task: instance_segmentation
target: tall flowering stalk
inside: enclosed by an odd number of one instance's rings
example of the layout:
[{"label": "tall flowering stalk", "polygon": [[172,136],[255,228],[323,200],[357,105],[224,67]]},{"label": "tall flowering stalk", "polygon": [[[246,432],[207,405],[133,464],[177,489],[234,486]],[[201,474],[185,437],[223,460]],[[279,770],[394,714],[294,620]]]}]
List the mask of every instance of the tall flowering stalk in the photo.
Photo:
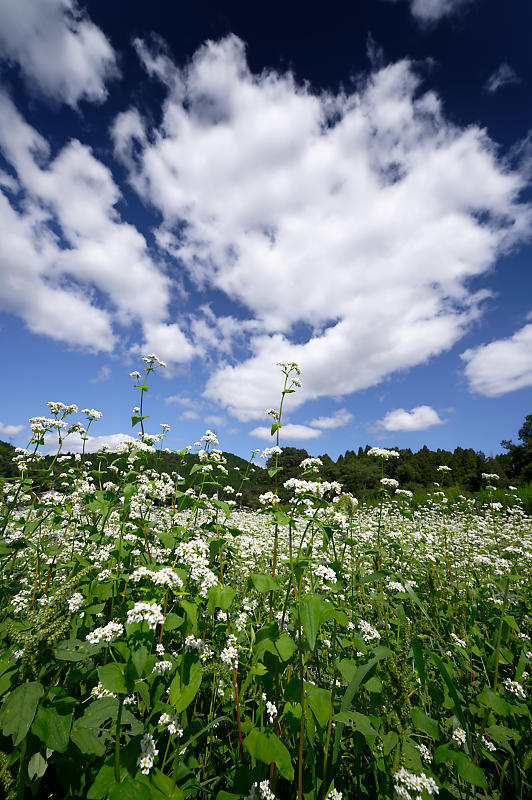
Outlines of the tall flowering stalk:
[{"label": "tall flowering stalk", "polygon": [[[269,470],[270,477],[274,475],[275,481],[275,494],[273,504],[277,513],[278,509],[278,474],[281,468],[278,465],[278,460],[281,449],[279,445],[279,433],[282,426],[281,422],[284,402],[286,395],[294,392],[297,388],[301,388],[301,383],[299,379],[301,371],[297,363],[280,361],[278,364],[284,377],[284,382],[281,394],[281,398],[279,410],[268,409],[266,413],[271,416],[274,420],[271,427],[271,436],[276,436],[276,444],[273,450],[275,457],[275,467]],[[276,512],[275,519],[275,525],[274,546],[272,564],[272,577],[275,577],[277,559],[278,539],[278,517]],[[270,605],[270,622],[272,618],[272,608]]]}]

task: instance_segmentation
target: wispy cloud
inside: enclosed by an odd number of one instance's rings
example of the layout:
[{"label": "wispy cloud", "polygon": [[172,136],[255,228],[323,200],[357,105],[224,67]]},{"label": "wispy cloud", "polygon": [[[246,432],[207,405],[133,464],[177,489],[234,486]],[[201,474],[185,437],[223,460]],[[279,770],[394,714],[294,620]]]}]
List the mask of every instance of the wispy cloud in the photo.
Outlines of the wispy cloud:
[{"label": "wispy cloud", "polygon": [[190,409],[189,409],[180,414],[179,418],[181,421],[194,420],[198,419],[199,418],[199,414],[196,410]]},{"label": "wispy cloud", "polygon": [[486,92],[493,94],[503,87],[512,84],[520,83],[521,79],[512,67],[506,63],[502,63],[497,70],[492,73],[486,82],[484,88]]},{"label": "wispy cloud", "polygon": [[165,405],[181,405],[188,408],[195,407],[198,401],[196,399],[177,394],[168,396],[164,400]]},{"label": "wispy cloud", "polygon": [[496,397],[523,388],[532,386],[532,324],[527,324],[518,330],[510,337],[468,349],[460,357],[466,362],[465,373],[471,391],[490,397]]},{"label": "wispy cloud", "polygon": [[97,375],[90,379],[89,383],[97,383],[105,381],[109,379],[111,375],[111,371],[110,367],[106,365],[102,365],[97,374]]},{"label": "wispy cloud", "polygon": [[389,412],[380,420],[376,423],[376,427],[389,432],[408,431],[416,431],[425,430],[436,425],[442,424],[446,421],[440,418],[436,410],[429,406],[425,405],[414,407],[409,411],[402,408],[396,409]]},{"label": "wispy cloud", "polygon": [[223,416],[217,415],[210,415],[206,416],[204,420],[206,424],[218,427],[221,427],[225,425],[227,421]]}]

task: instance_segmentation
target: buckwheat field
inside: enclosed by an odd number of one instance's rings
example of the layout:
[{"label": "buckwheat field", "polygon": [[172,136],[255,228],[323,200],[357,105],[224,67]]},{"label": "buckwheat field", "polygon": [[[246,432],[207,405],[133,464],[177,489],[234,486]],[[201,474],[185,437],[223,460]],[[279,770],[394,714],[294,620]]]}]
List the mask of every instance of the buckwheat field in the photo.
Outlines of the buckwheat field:
[{"label": "buckwheat field", "polygon": [[[273,488],[261,496],[256,511],[240,507],[239,496],[249,474],[228,471],[216,437],[210,430],[190,449],[200,457],[192,469],[193,485],[184,488],[182,477],[153,469],[165,433],[150,434],[146,427],[145,391],[162,362],[150,355],[132,378],[140,397],[131,422],[140,432],[139,440],[99,454],[98,469],[81,454],[68,455],[68,432],[86,433],[101,413],[50,402],[49,416],[32,419],[32,444],[16,456],[20,478],[4,482],[1,509],[0,779],[4,797],[158,800],[190,798],[319,800],[465,798],[530,798],[532,747],[530,719],[532,520],[517,503],[510,507],[459,496],[451,504],[443,488],[420,507],[383,469],[396,451],[374,448],[369,453],[383,468],[378,500],[360,504],[337,483],[320,478],[321,459],[304,459],[298,478],[285,479],[277,462],[283,407],[300,383],[297,365],[283,362],[280,409],[271,409],[273,446],[255,455],[248,468],[268,457]],[[59,439],[57,454],[46,460],[39,454],[50,431]],[[54,473],[54,490],[40,490]],[[291,494],[288,502],[279,500],[280,487]]]}]

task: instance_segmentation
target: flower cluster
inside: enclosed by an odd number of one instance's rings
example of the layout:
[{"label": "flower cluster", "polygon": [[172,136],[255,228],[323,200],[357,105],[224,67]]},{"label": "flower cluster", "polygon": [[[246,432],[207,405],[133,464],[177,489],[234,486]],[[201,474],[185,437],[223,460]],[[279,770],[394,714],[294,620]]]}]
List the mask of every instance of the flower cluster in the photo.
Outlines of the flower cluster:
[{"label": "flower cluster", "polygon": [[424,772],[418,776],[403,767],[394,774],[394,787],[397,797],[403,800],[411,800],[411,796],[410,792],[415,792],[417,796],[421,796],[424,789],[431,797],[435,794],[439,794],[439,788],[433,778],[426,776]]},{"label": "flower cluster", "polygon": [[452,740],[461,746],[465,744],[466,740],[466,733],[460,726],[453,731]]},{"label": "flower cluster", "polygon": [[277,715],[278,711],[276,705],[270,701],[267,700],[267,696],[264,692],[262,695],[262,699],[266,704],[266,711],[269,717],[269,722],[272,723],[274,722],[274,719]]},{"label": "flower cluster", "polygon": [[266,448],[261,452],[260,458],[265,459],[275,454],[280,454],[282,453],[282,449],[278,446],[271,446],[273,447]]},{"label": "flower cluster", "polygon": [[421,743],[421,744],[416,745],[420,753],[421,757],[424,762],[428,764],[432,763],[433,758],[432,754],[428,748],[425,744]]},{"label": "flower cluster", "polygon": [[248,795],[247,796],[246,800],[275,800],[275,795],[270,788],[269,781],[266,779],[259,782],[254,782]]},{"label": "flower cluster", "polygon": [[151,602],[140,601],[135,603],[133,609],[128,610],[127,615],[127,623],[139,623],[143,621],[146,621],[150,630],[154,630],[158,624],[164,624],[164,618],[161,606],[157,603],[153,601]]},{"label": "flower cluster", "polygon": [[101,641],[107,642],[108,644],[124,634],[124,627],[119,621],[113,620],[106,624],[105,626],[96,628],[95,630],[86,635],[86,639],[91,644],[97,644]]},{"label": "flower cluster", "polygon": [[141,754],[137,760],[137,765],[140,769],[142,774],[147,775],[153,766],[155,758],[158,754],[153,737],[147,732],[142,738],[140,745],[141,749]]},{"label": "flower cluster", "polygon": [[220,657],[222,662],[227,669],[238,669],[238,651],[236,645],[236,637],[231,634],[227,637],[226,646],[221,652]]},{"label": "flower cluster", "polygon": [[323,465],[322,460],[318,457],[310,457],[303,459],[300,463],[300,468],[304,470],[311,469],[316,471],[318,467]]},{"label": "flower cluster", "polygon": [[336,481],[332,482],[324,481],[320,482],[303,480],[303,479],[292,478],[286,481],[285,481],[283,485],[286,489],[294,491],[295,495],[307,494],[311,494],[321,498],[328,492],[333,492],[339,494],[342,490],[342,485]]},{"label": "flower cluster", "polygon": [[218,581],[216,575],[209,569],[209,548],[207,543],[202,539],[198,537],[187,541],[181,542],[176,549],[176,562],[182,563],[190,568],[190,579],[199,584],[199,592],[202,597],[206,597],[209,588],[216,585]]},{"label": "flower cluster", "polygon": [[324,581],[335,583],[337,579],[336,572],[332,569],[325,565],[321,564],[314,569],[314,575],[320,578]]},{"label": "flower cluster", "polygon": [[157,571],[151,570],[144,566],[140,566],[130,575],[130,579],[137,584],[141,579],[146,578],[157,585],[162,585],[172,589],[181,589],[183,586],[183,582],[177,573],[170,567],[163,567]]},{"label": "flower cluster", "polygon": [[157,725],[166,727],[169,733],[176,735],[179,737],[183,737],[183,729],[179,723],[178,716],[165,712],[160,715]]},{"label": "flower cluster", "polygon": [[275,505],[279,503],[279,497],[274,493],[270,491],[265,493],[258,496],[259,501],[261,505]]},{"label": "flower cluster", "polygon": [[200,638],[196,638],[192,633],[185,638],[185,650],[195,650],[199,652],[201,661],[204,662],[212,658],[214,654],[213,650]]},{"label": "flower cluster", "polygon": [[400,456],[399,452],[394,450],[390,450],[376,447],[374,447],[367,451],[367,455],[384,458],[382,459],[387,460],[391,458],[399,458]]},{"label": "flower cluster", "polygon": [[67,601],[68,607],[70,612],[73,613],[79,610],[82,606],[84,602],[84,598],[81,593],[77,592],[72,595]]},{"label": "flower cluster", "polygon": [[163,660],[159,662],[156,662],[153,668],[152,673],[160,675],[170,671],[173,669],[173,665],[171,661],[167,660]]},{"label": "flower cluster", "polygon": [[364,642],[368,643],[373,640],[380,640],[381,637],[379,632],[366,621],[362,619],[358,622],[358,626],[361,632]]},{"label": "flower cluster", "polygon": [[526,699],[526,694],[521,684],[515,681],[508,679],[504,679],[504,685],[506,690],[514,694],[514,695],[523,699]]}]

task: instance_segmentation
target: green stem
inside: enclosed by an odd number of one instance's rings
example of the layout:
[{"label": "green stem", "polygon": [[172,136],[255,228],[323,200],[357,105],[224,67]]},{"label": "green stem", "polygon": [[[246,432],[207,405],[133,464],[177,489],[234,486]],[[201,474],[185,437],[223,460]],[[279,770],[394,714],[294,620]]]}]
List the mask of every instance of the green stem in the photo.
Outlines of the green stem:
[{"label": "green stem", "polygon": [[122,713],[124,701],[124,696],[121,695],[119,699],[119,704],[117,716],[116,727],[115,750],[114,769],[115,767],[115,778],[116,782],[120,783],[120,732]]},{"label": "green stem", "polygon": [[501,616],[499,624],[496,648],[495,651],[495,664],[494,683],[493,690],[496,691],[498,682],[499,661],[499,657],[502,634],[503,620],[505,612],[509,589],[510,577],[508,576],[506,583],[503,604],[501,611]]}]

